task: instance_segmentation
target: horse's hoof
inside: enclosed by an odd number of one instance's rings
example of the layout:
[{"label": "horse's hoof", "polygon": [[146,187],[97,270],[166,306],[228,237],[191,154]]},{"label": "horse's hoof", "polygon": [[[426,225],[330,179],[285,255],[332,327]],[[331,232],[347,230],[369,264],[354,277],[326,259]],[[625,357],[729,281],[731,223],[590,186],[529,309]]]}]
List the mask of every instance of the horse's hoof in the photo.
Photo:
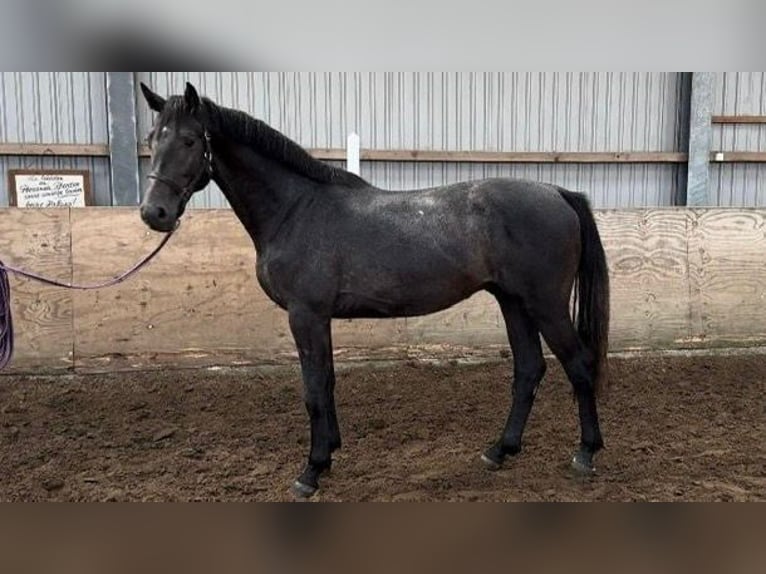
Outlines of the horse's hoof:
[{"label": "horse's hoof", "polygon": [[572,470],[579,476],[588,477],[593,476],[596,472],[592,462],[592,456],[581,452],[575,455],[572,460],[571,465]]},{"label": "horse's hoof", "polygon": [[487,470],[491,472],[495,472],[500,471],[503,467],[503,462],[498,462],[489,457],[487,454],[483,454],[481,457],[482,462]]},{"label": "horse's hoof", "polygon": [[318,492],[318,488],[307,485],[299,481],[295,481],[292,490],[294,495],[299,499],[306,500],[311,498]]}]

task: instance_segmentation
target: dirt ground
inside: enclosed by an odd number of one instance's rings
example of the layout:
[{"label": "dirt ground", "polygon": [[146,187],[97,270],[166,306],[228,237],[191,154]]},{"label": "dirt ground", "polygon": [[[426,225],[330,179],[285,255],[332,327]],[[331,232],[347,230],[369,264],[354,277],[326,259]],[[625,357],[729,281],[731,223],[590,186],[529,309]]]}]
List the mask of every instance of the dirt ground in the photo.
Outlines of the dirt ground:
[{"label": "dirt ground", "polygon": [[[766,356],[760,355],[718,357],[647,357],[612,360],[612,387],[600,406],[607,449],[597,460],[598,474],[587,482],[569,475],[568,462],[578,442],[579,432],[571,390],[555,360],[541,391],[527,431],[524,453],[499,473],[486,473],[479,461],[479,453],[500,434],[509,406],[510,365],[500,363],[467,366],[414,364],[380,367],[356,367],[338,373],[338,405],[345,445],[316,500],[333,501],[675,501],[738,501],[766,499]],[[0,501],[292,501],[289,486],[302,467],[308,444],[308,428],[297,370],[288,368],[265,373],[251,370],[181,371],[39,378],[9,376],[0,378]]]}]

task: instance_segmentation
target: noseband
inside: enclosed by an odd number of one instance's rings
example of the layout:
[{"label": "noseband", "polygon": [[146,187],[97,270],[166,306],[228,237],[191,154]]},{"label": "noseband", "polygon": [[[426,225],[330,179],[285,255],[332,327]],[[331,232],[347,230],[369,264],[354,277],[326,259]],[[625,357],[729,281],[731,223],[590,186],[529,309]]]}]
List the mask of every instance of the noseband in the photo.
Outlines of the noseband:
[{"label": "noseband", "polygon": [[212,178],[214,171],[212,150],[210,133],[206,130],[204,134],[204,143],[205,149],[203,157],[204,161],[200,171],[197,176],[186,186],[182,186],[168,177],[154,171],[148,175],[148,179],[154,180],[164,184],[180,195],[182,207],[188,202],[197,190],[197,188],[204,177]]}]

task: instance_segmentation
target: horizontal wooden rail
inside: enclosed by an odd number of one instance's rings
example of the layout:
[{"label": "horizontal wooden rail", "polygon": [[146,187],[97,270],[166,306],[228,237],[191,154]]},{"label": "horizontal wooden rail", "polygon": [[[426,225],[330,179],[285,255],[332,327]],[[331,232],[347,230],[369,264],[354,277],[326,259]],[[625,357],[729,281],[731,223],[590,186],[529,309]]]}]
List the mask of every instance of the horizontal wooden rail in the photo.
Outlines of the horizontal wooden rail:
[{"label": "horizontal wooden rail", "polygon": [[0,156],[40,156],[63,157],[109,157],[109,146],[106,144],[45,144],[23,143],[0,143]]},{"label": "horizontal wooden rail", "polygon": [[716,152],[712,154],[711,161],[715,163],[766,163],[766,152]]},{"label": "horizontal wooden rail", "polygon": [[[669,163],[676,164],[688,162],[688,155],[683,153],[669,152],[502,152],[480,151],[442,151],[420,150],[361,150],[361,160],[371,162],[453,163],[516,163],[520,164],[539,163],[553,164],[558,163],[578,164],[615,163]],[[308,150],[314,158],[329,161],[346,161],[346,149],[317,148]],[[149,157],[149,149],[145,146],[141,146],[140,157]]]},{"label": "horizontal wooden rail", "polygon": [[[545,163],[549,164],[562,163],[578,164],[613,163],[686,163],[688,155],[682,153],[670,152],[499,152],[477,151],[432,151],[410,150],[362,150],[361,159],[365,161],[378,162],[469,163]],[[90,145],[70,144],[0,144],[0,156],[58,156],[109,157],[109,145],[95,144]],[[317,148],[308,150],[315,158],[327,161],[346,161],[346,149]],[[144,158],[149,157],[150,153],[148,146],[141,145],[139,149],[139,155]]]},{"label": "horizontal wooden rail", "polygon": [[735,116],[722,115],[718,116],[713,116],[712,123],[718,125],[725,125],[766,124],[766,116],[754,115],[743,115]]},{"label": "horizontal wooden rail", "polygon": [[[457,151],[393,150],[362,150],[361,160],[371,162],[452,163],[503,164],[685,164],[688,160],[688,154],[676,152],[513,152]],[[6,143],[0,145],[0,156],[57,157],[109,157],[109,146],[105,144],[44,144]],[[711,161],[715,163],[766,163],[766,152],[712,152]],[[346,161],[346,149],[317,148],[308,150],[315,158],[327,161]],[[146,159],[150,154],[148,146],[139,147],[139,156]]]},{"label": "horizontal wooden rail", "polygon": [[[409,150],[362,150],[361,157],[362,161],[391,162],[451,163],[495,163],[502,164],[515,163],[519,164],[540,163],[550,164],[563,163],[575,164],[618,163],[684,163],[689,160],[687,154],[671,152],[503,152],[477,151],[431,151]],[[332,156],[333,150],[315,150],[318,156]]]}]

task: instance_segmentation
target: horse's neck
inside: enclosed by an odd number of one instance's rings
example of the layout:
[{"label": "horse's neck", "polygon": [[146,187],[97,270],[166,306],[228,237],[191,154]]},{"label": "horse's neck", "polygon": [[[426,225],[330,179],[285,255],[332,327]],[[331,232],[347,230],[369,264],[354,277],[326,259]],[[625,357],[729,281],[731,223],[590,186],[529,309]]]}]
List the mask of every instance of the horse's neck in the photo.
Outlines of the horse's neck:
[{"label": "horse's neck", "polygon": [[264,157],[249,148],[242,146],[227,146],[225,153],[215,155],[215,179],[235,213],[252,237],[258,250],[261,250],[275,233],[285,213],[311,185],[304,178],[292,173],[279,163]]}]

